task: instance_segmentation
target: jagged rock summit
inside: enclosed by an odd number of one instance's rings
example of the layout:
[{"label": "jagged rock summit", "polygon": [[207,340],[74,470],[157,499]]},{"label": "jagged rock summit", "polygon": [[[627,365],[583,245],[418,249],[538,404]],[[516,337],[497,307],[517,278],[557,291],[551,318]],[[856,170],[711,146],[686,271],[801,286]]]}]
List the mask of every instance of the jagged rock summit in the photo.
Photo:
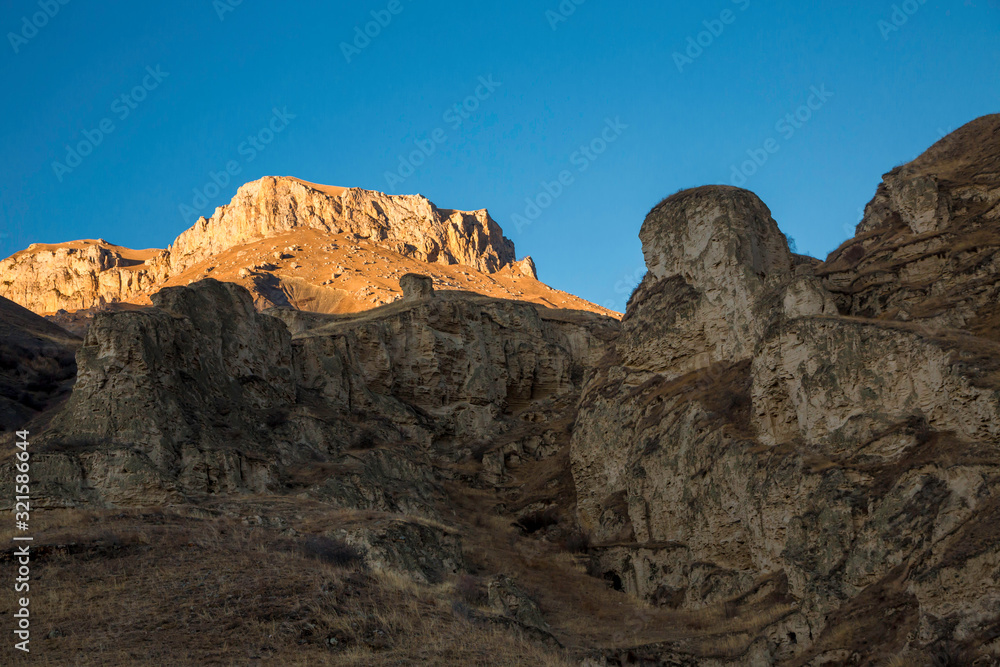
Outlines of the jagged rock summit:
[{"label": "jagged rock summit", "polygon": [[486,273],[493,273],[515,261],[514,246],[485,210],[470,212],[440,209],[420,195],[395,196],[357,188],[340,188],[313,184],[293,178],[266,177],[241,186],[231,203],[216,210],[210,219],[201,218],[167,249],[172,274],[179,273],[205,259],[235,246],[295,229],[315,229],[335,234],[351,233],[378,243],[401,254],[427,263],[462,264]]},{"label": "jagged rock summit", "polygon": [[[530,257],[516,262],[514,246],[485,210],[469,212],[439,208],[420,195],[394,196],[364,189],[323,186],[288,177],[267,177],[241,186],[232,201],[183,232],[166,250],[131,250],[99,240],[85,240],[59,244],[34,244],[0,262],[0,294],[39,314],[97,310],[120,304],[148,305],[151,294],[165,287],[184,285],[208,277],[243,285],[251,292],[258,308],[283,306],[329,313],[358,312],[402,297],[397,279],[408,272],[428,275],[440,289],[462,289],[496,297],[521,299],[555,307],[569,307],[611,314],[605,310],[540,283]],[[69,326],[75,318],[62,314],[56,320]]]}]

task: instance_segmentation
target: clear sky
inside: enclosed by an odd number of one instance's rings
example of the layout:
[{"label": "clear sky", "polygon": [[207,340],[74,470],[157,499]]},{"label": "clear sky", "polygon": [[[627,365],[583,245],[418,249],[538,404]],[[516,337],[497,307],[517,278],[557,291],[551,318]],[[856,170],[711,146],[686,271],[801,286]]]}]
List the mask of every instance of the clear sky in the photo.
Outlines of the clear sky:
[{"label": "clear sky", "polygon": [[941,136],[980,115],[1000,111],[1000,9],[996,0],[829,2],[722,0],[696,2],[565,0],[459,2],[406,0],[263,2],[259,0],[181,0],[169,3],[108,0],[2,0],[0,62],[0,257],[30,244],[99,237],[129,247],[164,247],[201,214],[229,201],[240,184],[267,175],[290,175],[321,183],[424,195],[443,208],[488,208],[522,255],[533,255],[543,281],[619,310],[644,269],[637,234],[646,212],[663,197],[687,186],[739,182],[760,195],[801,252],[823,257],[848,237],[883,173],[917,155]]}]

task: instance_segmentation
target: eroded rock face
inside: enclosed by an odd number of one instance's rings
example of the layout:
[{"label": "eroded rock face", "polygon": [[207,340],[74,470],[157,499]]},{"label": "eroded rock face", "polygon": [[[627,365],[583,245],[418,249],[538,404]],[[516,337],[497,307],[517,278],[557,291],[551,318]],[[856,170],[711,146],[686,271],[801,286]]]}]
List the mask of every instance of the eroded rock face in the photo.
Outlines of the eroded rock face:
[{"label": "eroded rock face", "polygon": [[[883,637],[899,652],[919,661],[948,641],[980,650],[984,628],[1000,620],[1000,570],[987,571],[983,563],[1000,563],[1000,537],[978,535],[968,553],[960,546],[970,540],[968,525],[995,516],[1000,468],[1000,345],[966,331],[934,329],[905,322],[842,316],[843,296],[830,290],[830,268],[792,256],[765,209],[751,194],[727,188],[703,188],[669,198],[649,214],[641,234],[649,271],[629,305],[615,349],[587,378],[573,437],[572,460],[581,525],[590,532],[598,565],[628,592],[664,606],[696,608],[724,600],[738,606],[772,599],[776,619],[764,640],[769,661],[797,656],[809,660],[866,650],[851,643],[849,628],[876,628],[888,617],[900,631]],[[894,189],[895,209],[911,234],[954,228],[954,206],[946,218],[926,179],[911,180]],[[996,289],[997,274],[979,284],[980,295]],[[961,602],[944,602],[953,593]]]},{"label": "eroded rock face", "polygon": [[405,299],[413,299],[428,298],[434,295],[433,281],[430,277],[417,274],[406,274],[400,278],[399,283]]},{"label": "eroded rock face", "polygon": [[38,314],[54,313],[60,310],[77,310],[98,307],[115,302],[143,301],[151,288],[166,278],[169,273],[166,251],[134,251],[110,244],[102,240],[87,240],[58,245],[33,244],[25,250],[0,261],[0,294]]},{"label": "eroded rock face", "polygon": [[[210,218],[200,218],[165,250],[131,250],[99,240],[76,241],[57,245],[36,244],[0,262],[0,295],[40,314],[53,314],[60,310],[76,311],[121,302],[148,304],[150,294],[192,267],[235,247],[298,230],[313,230],[363,239],[417,261],[443,265],[465,265],[489,275],[515,262],[515,247],[485,210],[469,212],[440,209],[420,195],[394,196],[358,188],[329,188],[286,177],[266,177],[242,186],[229,204],[218,208]],[[260,267],[242,267],[247,276]]]},{"label": "eroded rock face", "polygon": [[[406,571],[419,581],[437,582],[464,567],[459,535],[441,524],[441,461],[456,462],[469,456],[471,443],[525,430],[524,411],[540,422],[536,431],[545,433],[544,406],[554,403],[573,407],[586,368],[602,356],[618,322],[585,313],[551,311],[528,304],[451,292],[429,299],[412,299],[354,316],[330,316],[285,309],[256,313],[249,293],[239,286],[209,280],[155,294],[151,309],[98,315],[78,355],[79,379],[68,404],[35,439],[38,504],[49,507],[88,504],[122,506],[187,502],[218,494],[290,492],[346,511],[369,510],[397,517],[359,528],[344,537],[361,548],[370,564]],[[542,435],[531,450],[542,457]]]},{"label": "eroded rock face", "polygon": [[82,495],[49,489],[58,502],[86,499],[125,503],[139,489],[154,496],[277,489],[298,469],[308,473],[309,461],[336,461],[347,448],[365,450],[351,459],[354,472],[319,482],[310,493],[343,506],[434,515],[427,498],[434,490],[426,448],[453,453],[473,440],[494,435],[520,422],[510,416],[535,402],[579,391],[585,367],[596,362],[617,325],[612,319],[550,311],[527,304],[451,293],[400,303],[357,316],[325,316],[282,309],[259,315],[246,289],[208,279],[185,288],[169,288],[153,295],[153,307],[140,311],[99,314],[78,354],[79,376],[71,400],[42,437],[56,469],[79,471],[59,482]]},{"label": "eroded rock face", "polygon": [[764,293],[791,274],[792,258],[785,239],[766,206],[752,193],[736,188],[718,186],[693,189],[673,195],[651,211],[639,233],[649,271],[630,306],[630,317],[623,322],[623,335],[617,349],[627,365],[663,372],[669,367],[679,372],[707,366],[719,361],[747,357],[766,323],[769,314],[757,312]]},{"label": "eroded rock face", "polygon": [[[241,287],[209,280],[188,288],[171,288],[154,295],[154,307],[143,311],[101,314],[95,320],[78,355],[79,372],[73,395],[64,411],[55,417],[46,438],[64,451],[128,449],[147,459],[150,467],[179,488],[196,491],[261,491],[267,488],[277,450],[263,420],[270,411],[286,409],[295,399],[290,336],[280,321],[257,313],[248,294]],[[116,482],[112,474],[108,482],[114,495]]]},{"label": "eroded rock face", "polygon": [[335,188],[317,187],[294,178],[266,177],[241,187],[230,204],[217,210],[210,219],[200,218],[192,228],[181,234],[170,248],[170,264],[172,272],[176,273],[224,249],[298,227],[307,227],[335,233],[349,232],[378,241],[402,254],[432,263],[452,264],[461,263],[486,272],[494,272],[514,261],[514,247],[485,210],[467,212],[439,209],[420,195],[394,196],[358,188]]},{"label": "eroded rock face", "polygon": [[858,235],[833,252],[818,272],[844,314],[917,323],[931,331],[950,328],[966,329],[977,335],[1000,341],[1000,293],[995,278],[1000,269],[1000,115],[991,115],[975,120],[946,137],[913,162],[887,173],[856,231]]}]

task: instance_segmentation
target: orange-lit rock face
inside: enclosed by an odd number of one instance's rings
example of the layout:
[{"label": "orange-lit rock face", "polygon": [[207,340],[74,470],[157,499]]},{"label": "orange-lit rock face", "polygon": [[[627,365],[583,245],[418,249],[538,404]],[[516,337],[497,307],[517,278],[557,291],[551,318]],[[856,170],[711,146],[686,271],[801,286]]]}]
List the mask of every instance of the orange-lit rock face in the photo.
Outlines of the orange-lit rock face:
[{"label": "orange-lit rock face", "polygon": [[549,306],[614,314],[570,295],[552,289],[537,280],[531,258],[515,261],[514,247],[485,210],[468,212],[440,209],[421,196],[391,196],[367,190],[316,185],[291,178],[267,177],[242,186],[230,204],[219,208],[210,219],[201,218],[166,250],[132,250],[97,240],[48,245],[36,244],[0,262],[0,294],[40,314],[98,308],[114,303],[149,304],[149,296],[165,286],[184,285],[207,276],[249,288],[258,307],[285,306],[331,313],[356,312],[394,301],[402,296],[398,281],[406,272],[431,276],[436,289],[466,290],[489,296],[525,300]]}]

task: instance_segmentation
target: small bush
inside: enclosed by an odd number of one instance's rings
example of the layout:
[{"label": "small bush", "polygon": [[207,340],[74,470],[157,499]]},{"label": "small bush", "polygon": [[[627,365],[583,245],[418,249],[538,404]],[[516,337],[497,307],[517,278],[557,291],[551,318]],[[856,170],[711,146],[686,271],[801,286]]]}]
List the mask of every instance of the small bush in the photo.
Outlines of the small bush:
[{"label": "small bush", "polygon": [[346,567],[357,564],[363,561],[363,554],[355,547],[341,540],[322,536],[311,536],[304,542],[304,551],[308,556],[329,564],[341,567]]},{"label": "small bush", "polygon": [[844,252],[843,257],[852,266],[857,264],[866,254],[862,245],[853,245]]},{"label": "small bush", "polygon": [[267,412],[264,417],[264,422],[267,427],[272,429],[287,423],[289,418],[289,413],[287,409],[281,408],[275,408]]},{"label": "small bush", "polygon": [[461,601],[456,600],[452,602],[452,611],[455,617],[468,622],[476,621],[474,612],[468,605]]},{"label": "small bush", "polygon": [[558,524],[559,520],[559,514],[555,508],[549,508],[539,511],[531,512],[522,516],[519,520],[516,525],[520,527],[525,534],[532,534],[550,526]]},{"label": "small bush", "polygon": [[584,553],[588,551],[590,547],[590,537],[588,533],[580,530],[574,530],[564,541],[564,548],[571,553]]},{"label": "small bush", "polygon": [[379,440],[376,434],[371,429],[364,429],[358,433],[353,442],[353,449],[362,450],[368,450],[373,449],[378,446]]},{"label": "small bush", "polygon": [[908,425],[909,430],[914,437],[918,445],[923,445],[930,441],[933,434],[927,419],[922,415],[918,415],[911,418]]},{"label": "small bush", "polygon": [[471,453],[472,459],[481,464],[485,455],[486,454],[493,449],[493,443],[488,440],[483,439],[471,443]]},{"label": "small bush", "polygon": [[455,583],[455,592],[460,604],[463,603],[467,605],[480,605],[485,603],[487,599],[486,592],[480,582],[476,577],[467,574],[463,574],[458,577]]},{"label": "small bush", "polygon": [[932,655],[932,663],[933,667],[956,667],[973,664],[973,655],[967,648],[951,641],[945,641],[934,648]]}]

